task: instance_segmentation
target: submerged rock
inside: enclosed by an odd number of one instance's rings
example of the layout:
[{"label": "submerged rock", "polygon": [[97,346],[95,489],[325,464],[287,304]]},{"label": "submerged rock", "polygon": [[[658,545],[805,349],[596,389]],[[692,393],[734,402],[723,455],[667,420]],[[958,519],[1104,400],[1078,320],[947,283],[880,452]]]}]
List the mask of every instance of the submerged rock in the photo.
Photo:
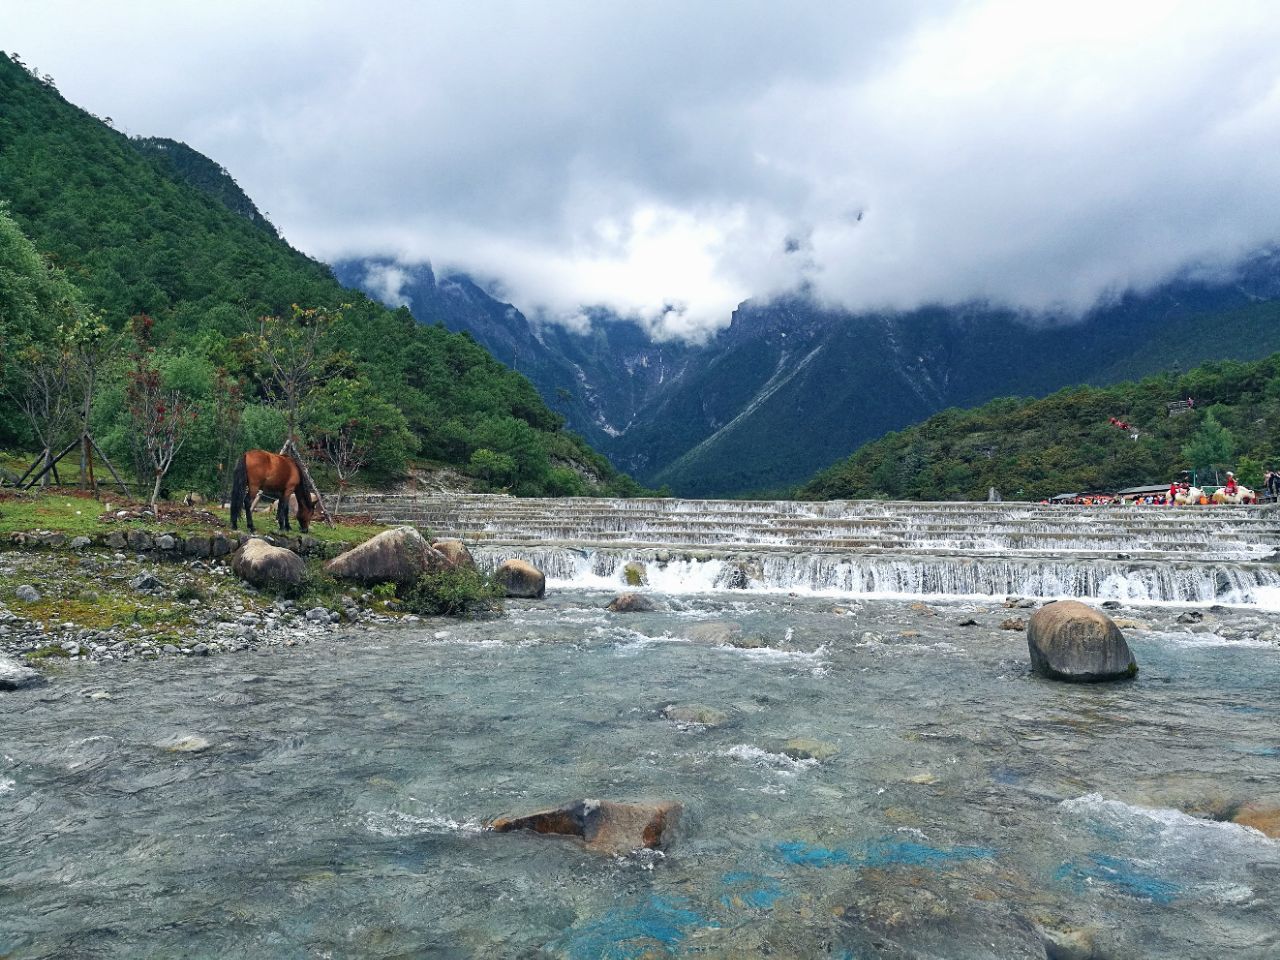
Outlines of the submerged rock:
[{"label": "submerged rock", "polygon": [[556,808],[521,816],[498,818],[490,826],[495,831],[531,830],[538,833],[569,836],[581,839],[589,850],[616,855],[644,848],[659,849],[669,846],[683,806],[677,802],[627,803],[587,799]]},{"label": "submerged rock", "polygon": [[728,621],[708,621],[684,626],[683,631],[691,642],[711,644],[719,646],[730,645],[742,634],[742,628],[740,624]]},{"label": "submerged rock", "polygon": [[1280,839],[1280,799],[1270,801],[1256,801],[1244,804],[1237,809],[1232,822],[1258,830],[1269,837]]},{"label": "submerged rock", "polygon": [[472,556],[463,541],[456,539],[444,539],[431,544],[432,548],[444,556],[450,569],[464,569],[477,570],[477,566]]},{"label": "submerged rock", "polygon": [[1027,638],[1033,672],[1049,678],[1072,682],[1096,682],[1131,678],[1139,672],[1136,662],[1120,630],[1108,616],[1078,601],[1067,600],[1045,605],[1032,615],[1027,627]]},{"label": "submerged rock", "polygon": [[1004,630],[1017,631],[1021,631],[1027,628],[1027,622],[1021,618],[1007,618],[1000,624],[1000,628]]},{"label": "submerged rock", "polygon": [[404,526],[378,534],[325,564],[324,570],[337,579],[369,586],[390,582],[402,588],[409,588],[426,572],[448,566],[448,561],[444,554],[432,548],[416,529],[410,526]]},{"label": "submerged rock", "polygon": [[787,756],[799,760],[807,760],[824,761],[835,756],[840,752],[838,746],[824,741],[808,738],[793,738],[786,741],[782,748],[782,752]]},{"label": "submerged rock", "polygon": [[617,596],[605,607],[608,611],[621,613],[630,612],[651,612],[660,609],[659,604],[648,595],[628,592]]},{"label": "submerged rock", "polygon": [[663,708],[662,714],[664,718],[678,724],[712,727],[722,726],[728,722],[729,718],[728,714],[723,711],[707,706],[696,704],[671,704]]},{"label": "submerged rock", "polygon": [[46,681],[44,676],[36,670],[0,655],[0,690],[14,690],[39,685]]},{"label": "submerged rock", "polygon": [[191,753],[202,752],[211,746],[210,742],[203,737],[196,735],[175,735],[157,742],[155,746],[168,752],[175,753]]},{"label": "submerged rock", "polygon": [[251,584],[276,590],[301,586],[305,576],[305,563],[300,556],[289,550],[271,545],[259,537],[247,541],[231,558],[231,569],[240,577]]},{"label": "submerged rock", "polygon": [[495,581],[503,587],[507,597],[541,599],[545,596],[545,575],[533,565],[518,559],[507,559],[500,564],[494,574]]}]

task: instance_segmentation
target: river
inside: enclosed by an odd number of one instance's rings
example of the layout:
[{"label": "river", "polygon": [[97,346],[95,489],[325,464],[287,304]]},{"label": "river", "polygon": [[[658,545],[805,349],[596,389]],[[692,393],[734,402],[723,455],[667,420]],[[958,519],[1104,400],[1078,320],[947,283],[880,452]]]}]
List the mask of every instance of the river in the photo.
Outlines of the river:
[{"label": "river", "polygon": [[[609,578],[582,539],[523,547],[588,558],[571,577],[554,581],[545,601],[513,601],[496,621],[426,621],[292,647],[202,659],[71,665],[47,686],[0,696],[0,957],[646,957],[1045,958],[1041,929],[1095,940],[1100,957],[1280,957],[1280,842],[1222,819],[1239,802],[1275,794],[1280,768],[1280,647],[1263,637],[1278,619],[1250,596],[1212,574],[1214,597],[1125,600],[1126,634],[1142,670],[1132,684],[1061,685],[1029,675],[1025,635],[1000,623],[1031,611],[1003,606],[1003,595],[899,597],[761,583],[725,590],[687,580],[647,588],[663,609],[620,615],[602,609],[622,586],[620,568]],[[484,830],[488,819],[579,799],[676,800],[685,806],[679,831],[666,851],[603,857],[568,839]],[[1266,587],[1258,557],[1273,549],[1262,518],[1256,531],[1212,537],[1209,559],[1182,548],[1181,563],[1232,564]],[[690,547],[644,544],[654,577]],[[696,562],[745,563],[742,540],[727,553]],[[485,556],[516,549],[472,533]],[[1189,626],[1177,618],[1192,608],[1204,619]]]}]

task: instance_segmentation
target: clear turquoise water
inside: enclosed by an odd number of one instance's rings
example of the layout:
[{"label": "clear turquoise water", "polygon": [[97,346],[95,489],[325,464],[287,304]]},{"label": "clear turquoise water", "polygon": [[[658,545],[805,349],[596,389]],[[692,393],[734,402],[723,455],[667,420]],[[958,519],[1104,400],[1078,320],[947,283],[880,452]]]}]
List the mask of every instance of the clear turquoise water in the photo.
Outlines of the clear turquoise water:
[{"label": "clear turquoise water", "polygon": [[[1123,957],[1280,957],[1280,843],[1235,826],[1179,814],[1177,806],[1207,810],[1280,790],[1280,649],[1173,633],[1130,633],[1143,673],[1132,685],[1060,686],[1028,676],[1023,635],[994,629],[1007,610],[978,612],[979,628],[952,626],[975,605],[940,606],[941,617],[886,600],[834,613],[831,601],[778,596],[682,598],[678,612],[608,615],[605,594],[563,593],[539,605],[514,603],[502,621],[428,624],[300,647],[201,660],[71,667],[46,688],[0,696],[0,957],[866,957],[1043,958],[1035,923],[1092,928]],[[585,797],[681,800],[686,810],[680,834],[665,856],[597,857],[567,839],[483,832],[485,819]],[[775,647],[748,651],[687,640],[691,625],[724,622]],[[708,705],[729,715],[721,728],[683,727],[661,716],[670,703]],[[831,760],[794,761],[779,752],[788,737],[818,738],[840,748]],[[187,754],[157,747],[187,734],[208,740],[208,749]]]}]

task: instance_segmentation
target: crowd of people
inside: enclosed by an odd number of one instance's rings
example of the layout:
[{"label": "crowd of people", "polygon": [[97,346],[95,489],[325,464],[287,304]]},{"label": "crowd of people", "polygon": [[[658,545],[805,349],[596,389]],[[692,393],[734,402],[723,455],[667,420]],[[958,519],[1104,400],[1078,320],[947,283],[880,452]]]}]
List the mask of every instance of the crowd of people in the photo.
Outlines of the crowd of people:
[{"label": "crowd of people", "polygon": [[1044,504],[1099,506],[1127,504],[1160,506],[1181,505],[1207,505],[1215,503],[1254,504],[1263,501],[1280,502],[1280,471],[1272,467],[1266,467],[1262,491],[1255,491],[1240,484],[1232,471],[1227,472],[1225,482],[1211,492],[1194,484],[1186,473],[1170,482],[1167,492],[1150,488],[1118,493],[1090,492],[1064,495],[1040,501]]}]

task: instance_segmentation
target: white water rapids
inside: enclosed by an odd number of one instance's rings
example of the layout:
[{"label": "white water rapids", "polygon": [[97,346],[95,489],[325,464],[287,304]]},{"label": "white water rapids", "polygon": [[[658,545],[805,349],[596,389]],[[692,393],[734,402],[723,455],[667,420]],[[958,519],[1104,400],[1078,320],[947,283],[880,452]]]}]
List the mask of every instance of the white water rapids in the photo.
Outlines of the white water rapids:
[{"label": "white water rapids", "polygon": [[494,495],[369,496],[352,502],[349,509],[386,521],[414,523],[436,537],[457,537],[467,542],[481,565],[490,568],[507,558],[522,558],[542,570],[554,586],[605,589],[626,588],[628,564],[642,566],[645,586],[663,593],[684,594],[734,589],[865,597],[1077,597],[1146,603],[1241,604],[1280,609],[1280,565],[1268,560],[1280,547],[1280,512],[1272,508],[1064,507],[1022,503],[955,503],[633,500],[584,498],[529,500]]}]

